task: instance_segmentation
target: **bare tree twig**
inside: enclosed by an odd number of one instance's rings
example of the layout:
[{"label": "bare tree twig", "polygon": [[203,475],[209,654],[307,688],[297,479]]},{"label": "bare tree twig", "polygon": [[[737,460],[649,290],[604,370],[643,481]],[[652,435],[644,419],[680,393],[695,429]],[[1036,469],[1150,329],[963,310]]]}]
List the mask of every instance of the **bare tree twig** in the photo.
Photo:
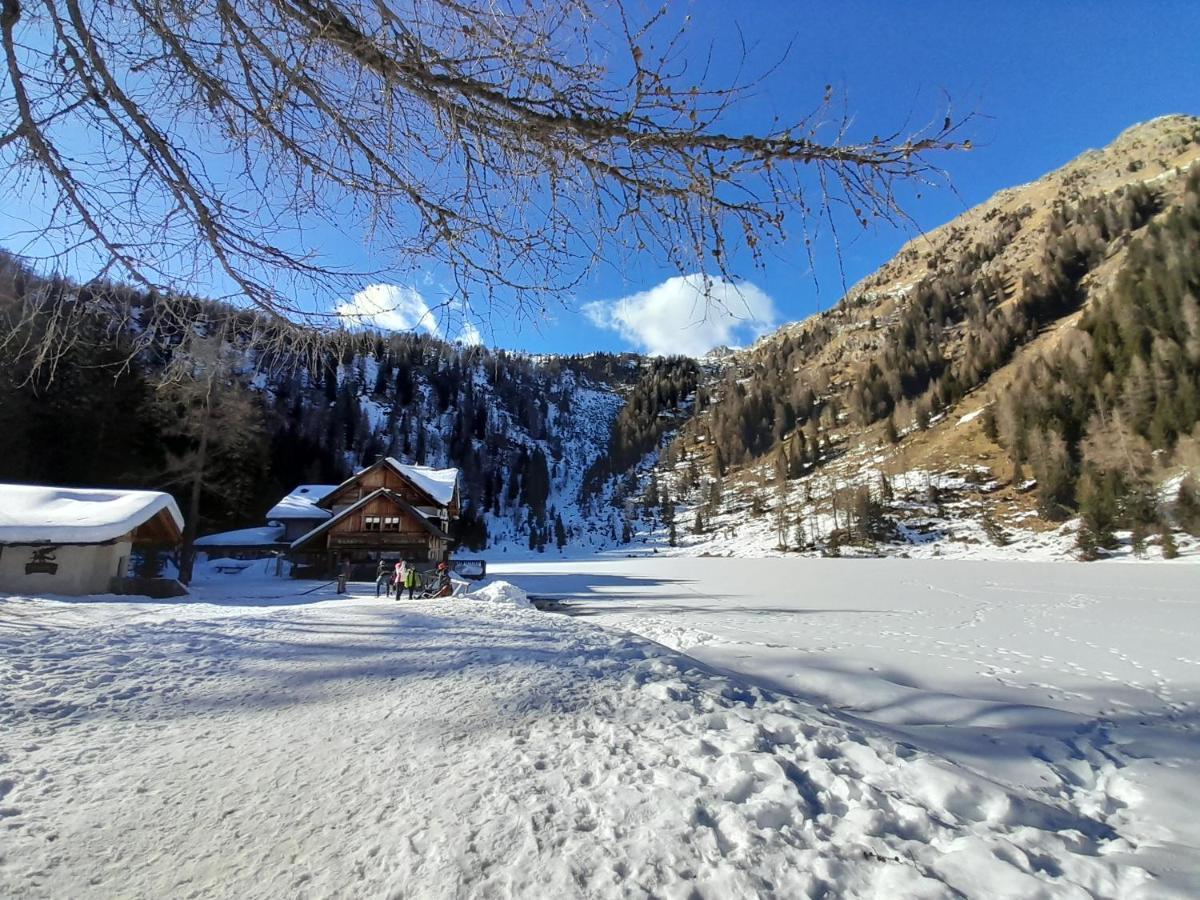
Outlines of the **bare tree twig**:
[{"label": "bare tree twig", "polygon": [[[812,114],[758,134],[727,131],[726,114],[761,81],[714,86],[688,76],[683,53],[687,28],[665,5],[638,21],[617,1],[606,8],[586,1],[470,4],[447,0],[142,0],[0,0],[0,43],[4,56],[0,120],[12,123],[0,137],[0,184],[19,195],[35,186],[48,198],[46,220],[32,238],[58,269],[90,267],[149,288],[197,292],[225,283],[231,296],[266,316],[262,340],[293,343],[341,324],[328,298],[349,296],[366,282],[420,269],[442,270],[455,291],[447,306],[535,320],[600,262],[653,252],[678,270],[732,278],[734,261],[785,239],[785,223],[798,219],[805,235],[842,206],[862,223],[905,221],[897,186],[943,179],[931,157],[970,145],[958,137],[966,119],[854,141],[848,115],[830,115],[831,90]],[[348,221],[359,222],[380,265],[372,272],[350,273],[328,262],[309,236],[319,226],[340,232]],[[188,327],[164,305],[171,327]]]}]

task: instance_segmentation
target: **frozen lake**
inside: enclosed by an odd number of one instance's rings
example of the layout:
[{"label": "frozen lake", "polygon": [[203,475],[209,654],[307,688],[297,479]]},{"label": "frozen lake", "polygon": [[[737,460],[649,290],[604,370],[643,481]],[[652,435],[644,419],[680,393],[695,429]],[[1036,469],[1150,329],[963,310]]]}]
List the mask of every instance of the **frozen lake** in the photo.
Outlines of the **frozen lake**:
[{"label": "frozen lake", "polygon": [[1167,876],[1177,874],[1186,891],[1200,892],[1200,830],[1192,810],[1200,792],[1200,570],[1189,564],[1100,564],[877,559],[756,559],[664,558],[497,565],[490,571],[535,595],[562,599],[573,614],[652,639],[726,672],[862,718],[896,738],[947,757],[1008,787],[1094,813],[1137,842],[1138,854]]}]

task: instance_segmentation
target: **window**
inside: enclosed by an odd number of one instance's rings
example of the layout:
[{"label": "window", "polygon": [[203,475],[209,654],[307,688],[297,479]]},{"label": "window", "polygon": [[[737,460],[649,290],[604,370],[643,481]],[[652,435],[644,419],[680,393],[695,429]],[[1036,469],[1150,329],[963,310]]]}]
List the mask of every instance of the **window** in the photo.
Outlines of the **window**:
[{"label": "window", "polygon": [[368,515],[364,517],[364,531],[372,532],[381,530],[381,516],[376,516]]},{"label": "window", "polygon": [[401,520],[399,516],[385,516],[382,521],[382,530],[386,532],[400,532],[400,522]]}]

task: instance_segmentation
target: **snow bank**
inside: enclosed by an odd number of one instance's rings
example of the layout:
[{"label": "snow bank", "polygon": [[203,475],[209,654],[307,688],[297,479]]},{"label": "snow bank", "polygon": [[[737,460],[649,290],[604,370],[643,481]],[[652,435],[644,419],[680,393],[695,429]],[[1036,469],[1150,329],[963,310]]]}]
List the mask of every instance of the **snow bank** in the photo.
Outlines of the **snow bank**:
[{"label": "snow bank", "polygon": [[985,406],[961,416],[957,421],[957,425],[963,425],[968,423],[979,417],[987,408],[986,404]]},{"label": "snow bank", "polygon": [[117,539],[129,533],[162,511],[166,510],[178,527],[183,529],[183,518],[174,500],[169,494],[153,491],[63,488],[33,485],[0,484],[0,543],[98,543]]},{"label": "snow bank", "polygon": [[519,608],[533,608],[524,590],[506,581],[495,581],[475,591],[464,595],[464,599],[476,600],[498,605],[509,606]]}]

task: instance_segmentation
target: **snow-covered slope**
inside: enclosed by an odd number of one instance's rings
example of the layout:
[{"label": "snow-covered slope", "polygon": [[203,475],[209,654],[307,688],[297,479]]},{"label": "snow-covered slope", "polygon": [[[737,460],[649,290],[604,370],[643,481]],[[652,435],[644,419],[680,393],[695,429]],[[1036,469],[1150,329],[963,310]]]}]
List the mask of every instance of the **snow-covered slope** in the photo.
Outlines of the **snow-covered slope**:
[{"label": "snow-covered slope", "polygon": [[[651,514],[635,509],[637,529],[630,544],[612,544],[612,551],[637,555],[759,557],[836,555],[944,559],[1061,561],[1079,559],[1077,517],[1061,523],[1047,523],[1032,509],[1034,480],[1015,486],[997,481],[993,469],[963,461],[957,464],[945,459],[941,471],[913,467],[896,472],[889,453],[871,445],[850,448],[829,463],[780,486],[769,464],[763,463],[746,472],[743,480],[720,484],[718,505],[710,502],[711,475],[675,508],[676,540],[673,546],[661,511]],[[1128,530],[1117,532],[1118,545],[1103,554],[1113,560],[1164,560],[1161,534],[1149,535],[1139,550]],[[870,539],[857,533],[855,502],[860,491],[873,502],[879,535]],[[1174,528],[1172,535],[1179,561],[1200,562],[1200,539]],[[670,468],[648,466],[644,472],[670,488],[687,480],[685,462]],[[1183,475],[1177,474],[1160,482],[1159,503],[1169,521]],[[846,539],[835,551],[830,539],[835,532]],[[694,530],[698,511],[704,519],[701,533]]]},{"label": "snow-covered slope", "polygon": [[[612,515],[597,516],[582,507],[580,493],[583,478],[589,466],[607,447],[613,422],[623,403],[619,392],[572,378],[569,403],[565,408],[551,407],[548,424],[549,438],[528,439],[524,446],[540,448],[550,462],[550,491],[547,503],[549,525],[553,526],[555,516],[561,516],[572,553],[586,553],[612,545],[619,528]],[[518,509],[502,509],[500,513],[488,513],[489,558],[513,558],[548,554],[560,555],[552,537],[540,551],[529,546],[529,517]],[[519,435],[514,423],[506,425]]]}]

